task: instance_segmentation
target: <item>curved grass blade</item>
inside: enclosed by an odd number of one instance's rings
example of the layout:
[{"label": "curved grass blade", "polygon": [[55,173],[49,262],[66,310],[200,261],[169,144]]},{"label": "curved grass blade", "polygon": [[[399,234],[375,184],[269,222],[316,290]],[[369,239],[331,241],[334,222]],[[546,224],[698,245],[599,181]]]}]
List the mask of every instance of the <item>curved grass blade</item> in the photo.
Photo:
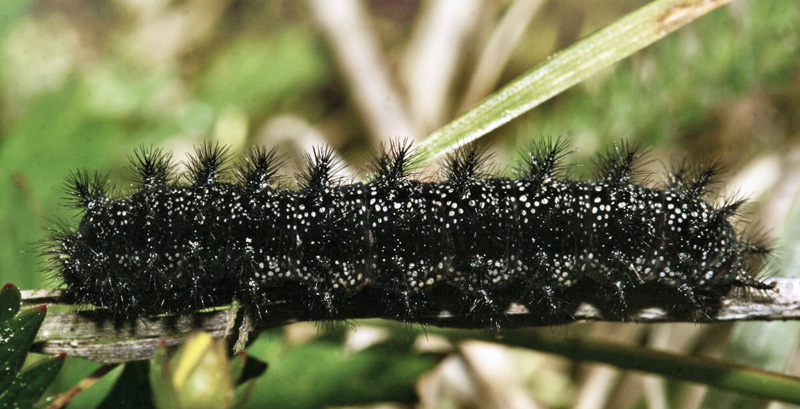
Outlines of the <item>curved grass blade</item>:
[{"label": "curved grass blade", "polygon": [[[505,345],[516,346],[559,355],[578,361],[589,361],[609,364],[624,369],[645,372],[685,381],[699,383],[761,398],[800,404],[800,378],[707,358],[686,356],[627,345],[620,345],[604,342],[558,338],[528,331],[512,331],[505,333],[501,343]],[[451,339],[476,339],[475,335],[468,332],[441,331]],[[496,338],[485,337],[487,341],[496,342]]]},{"label": "curved grass blade", "polygon": [[462,115],[432,133],[418,148],[418,164],[422,164],[454,150],[488,133],[601,70],[629,56],[701,16],[731,1],[729,0],[655,0],[564,50],[511,82]]}]

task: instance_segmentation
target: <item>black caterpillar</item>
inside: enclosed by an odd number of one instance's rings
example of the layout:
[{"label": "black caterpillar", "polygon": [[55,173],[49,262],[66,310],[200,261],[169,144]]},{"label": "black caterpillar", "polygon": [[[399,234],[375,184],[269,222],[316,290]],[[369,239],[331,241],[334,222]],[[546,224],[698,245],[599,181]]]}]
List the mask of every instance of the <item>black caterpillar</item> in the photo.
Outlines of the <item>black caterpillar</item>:
[{"label": "black caterpillar", "polygon": [[170,155],[153,148],[136,150],[130,161],[137,176],[133,192],[124,196],[108,190],[106,178],[80,171],[70,176],[67,183],[71,205],[85,212],[77,229],[57,228],[47,248],[52,267],[67,286],[63,293],[68,302],[106,307],[118,320],[156,314],[186,314],[239,300],[259,317],[268,318],[272,304],[296,301],[313,320],[343,319],[349,306],[367,300],[391,318],[413,323],[450,300],[477,325],[499,325],[512,301],[542,314],[542,322],[568,315],[584,300],[623,320],[635,308],[657,304],[697,316],[713,309],[732,289],[765,290],[772,287],[756,279],[768,248],[735,232],[732,220],[743,202],[731,201],[717,209],[703,199],[717,167],[676,163],[664,189],[633,184],[641,154],[635,145],[620,143],[599,158],[596,182],[566,179],[566,144],[558,139],[535,144],[512,178],[490,176],[485,155],[475,149],[464,149],[446,158],[444,175],[437,181],[414,180],[409,170],[416,157],[408,144],[396,143],[375,158],[370,182],[346,184],[336,178],[336,166],[331,149],[314,150],[297,176],[295,190],[277,176],[281,161],[275,150],[256,147],[236,166],[229,170],[227,149],[204,143],[189,160],[187,175],[176,176]]}]

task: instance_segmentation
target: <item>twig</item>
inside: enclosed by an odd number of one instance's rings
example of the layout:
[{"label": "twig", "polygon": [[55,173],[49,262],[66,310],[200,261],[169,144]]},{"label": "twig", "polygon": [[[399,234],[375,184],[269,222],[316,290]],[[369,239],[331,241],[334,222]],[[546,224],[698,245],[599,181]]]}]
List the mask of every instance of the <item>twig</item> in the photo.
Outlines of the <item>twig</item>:
[{"label": "twig", "polygon": [[[105,363],[116,363],[150,358],[158,345],[176,346],[192,331],[206,331],[218,338],[241,338],[240,328],[232,328],[229,322],[237,322],[236,311],[230,308],[180,317],[173,316],[143,319],[117,326],[110,320],[100,320],[85,313],[52,313],[47,315],[34,344],[34,351],[50,354],[63,353]],[[750,293],[740,296],[733,295],[724,300],[718,312],[714,316],[698,321],[707,322],[758,320],[800,320],[800,279],[775,278],[776,292],[762,296]],[[508,329],[588,321],[611,321],[599,309],[583,303],[571,316],[557,321],[550,320],[544,321],[542,315],[530,312],[525,307],[516,305],[508,310],[502,329]],[[314,320],[303,305],[285,303],[272,306],[268,318],[258,321],[251,329],[255,331],[278,327],[297,322]],[[442,310],[438,314],[422,317],[422,324],[453,328],[491,328],[490,324],[477,323],[465,314],[455,314]],[[389,313],[378,308],[374,299],[356,300],[340,313],[346,319],[391,318]],[[699,322],[690,318],[673,316],[667,311],[657,308],[646,308],[635,313],[628,319],[640,323],[681,322]],[[27,305],[57,299],[59,291],[23,291],[23,300]]]}]

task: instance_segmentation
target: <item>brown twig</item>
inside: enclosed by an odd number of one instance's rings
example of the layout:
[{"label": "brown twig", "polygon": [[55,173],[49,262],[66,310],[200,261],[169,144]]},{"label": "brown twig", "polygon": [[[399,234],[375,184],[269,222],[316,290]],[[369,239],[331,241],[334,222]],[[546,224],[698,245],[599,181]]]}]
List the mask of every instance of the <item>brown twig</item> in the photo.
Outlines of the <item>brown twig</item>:
[{"label": "brown twig", "polygon": [[[303,305],[285,303],[272,306],[268,318],[260,320],[254,325],[247,323],[231,325],[240,322],[239,309],[232,308],[200,313],[191,316],[146,318],[119,325],[110,320],[101,320],[90,314],[77,312],[48,314],[40,330],[34,345],[34,351],[49,354],[63,353],[105,363],[116,363],[150,358],[158,345],[176,346],[192,331],[206,331],[218,338],[228,338],[242,346],[242,338],[250,332],[278,327],[297,322],[314,320]],[[727,297],[714,316],[699,320],[702,322],[790,320],[800,319],[800,279],[779,278],[774,280],[776,291],[764,295],[749,293]],[[532,313],[522,306],[514,305],[507,311],[503,326],[503,330],[518,328],[588,321],[615,321],[604,316],[602,311],[588,304],[581,304],[571,316],[555,322],[551,320],[544,322],[540,314]],[[490,328],[490,324],[480,324],[463,314],[441,311],[421,318],[424,324],[452,328]],[[354,302],[340,314],[348,319],[390,318],[390,313],[375,308],[374,299]],[[639,323],[684,322],[698,322],[694,319],[677,317],[660,308],[645,308],[627,318]],[[57,290],[23,291],[23,303],[38,304],[57,300],[60,294]]]}]

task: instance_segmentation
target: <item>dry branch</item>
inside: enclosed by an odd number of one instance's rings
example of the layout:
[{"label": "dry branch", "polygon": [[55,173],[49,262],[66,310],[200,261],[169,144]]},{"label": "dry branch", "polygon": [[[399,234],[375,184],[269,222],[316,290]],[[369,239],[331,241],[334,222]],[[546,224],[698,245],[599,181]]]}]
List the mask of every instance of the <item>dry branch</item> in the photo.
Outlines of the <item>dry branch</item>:
[{"label": "dry branch", "polygon": [[[111,320],[100,320],[85,313],[50,313],[42,325],[34,345],[34,351],[49,354],[63,353],[105,363],[123,362],[150,358],[160,342],[173,347],[193,331],[206,331],[218,338],[229,338],[231,342],[252,332],[313,319],[303,306],[287,303],[275,305],[270,311],[270,316],[252,328],[238,321],[239,309],[231,308],[180,317],[173,316],[142,319],[116,326]],[[800,320],[800,279],[775,278],[776,292],[766,295],[749,293],[728,297],[714,317],[703,321],[712,322],[756,320]],[[504,330],[545,325],[540,315],[532,313],[522,306],[515,306],[507,311],[507,319],[503,323]],[[459,328],[476,328],[476,323],[465,316],[443,311],[435,315],[422,317],[426,324],[440,327]],[[675,317],[663,309],[647,308],[639,311],[630,318],[639,323],[682,322],[697,322],[686,318]],[[388,318],[387,312],[356,302],[341,314],[351,319]],[[594,321],[608,321],[599,309],[583,303],[569,319],[559,323]],[[28,304],[55,303],[61,294],[58,290],[23,291],[23,303]]]}]

